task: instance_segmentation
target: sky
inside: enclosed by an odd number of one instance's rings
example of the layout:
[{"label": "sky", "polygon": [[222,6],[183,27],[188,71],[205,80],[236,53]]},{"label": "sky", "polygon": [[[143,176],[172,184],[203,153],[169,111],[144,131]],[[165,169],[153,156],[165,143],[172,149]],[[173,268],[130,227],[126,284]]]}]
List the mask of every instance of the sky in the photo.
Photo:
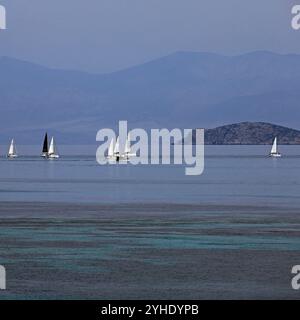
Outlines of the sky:
[{"label": "sky", "polygon": [[300,0],[134,0],[0,0],[0,4],[6,6],[7,16],[7,30],[0,30],[0,56],[9,56],[56,68],[83,70],[98,73],[110,72],[136,65],[179,51],[206,51],[230,55],[259,50],[266,50],[282,53],[300,53],[300,31],[296,31],[291,28],[291,9],[293,5],[300,4]]}]

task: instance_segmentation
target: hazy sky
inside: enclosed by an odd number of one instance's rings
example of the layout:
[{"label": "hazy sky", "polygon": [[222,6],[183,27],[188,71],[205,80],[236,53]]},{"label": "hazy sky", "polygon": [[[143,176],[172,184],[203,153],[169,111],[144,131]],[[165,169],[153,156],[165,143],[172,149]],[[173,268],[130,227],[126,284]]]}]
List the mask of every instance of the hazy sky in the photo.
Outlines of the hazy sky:
[{"label": "hazy sky", "polygon": [[300,31],[291,30],[291,6],[297,4],[297,0],[129,0],[0,0],[0,4],[6,6],[8,29],[0,32],[0,54],[20,58],[53,67],[86,70],[94,72],[108,72],[144,62],[177,51],[209,51],[228,54],[234,54],[257,50],[268,50],[285,53],[287,52],[300,53]]}]

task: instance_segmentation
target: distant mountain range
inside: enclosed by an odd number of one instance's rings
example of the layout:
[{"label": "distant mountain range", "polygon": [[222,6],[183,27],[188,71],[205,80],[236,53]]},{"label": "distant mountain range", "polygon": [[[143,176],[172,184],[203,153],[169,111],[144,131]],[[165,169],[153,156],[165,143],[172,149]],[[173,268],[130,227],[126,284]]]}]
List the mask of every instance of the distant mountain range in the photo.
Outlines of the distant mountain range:
[{"label": "distant mountain range", "polygon": [[142,65],[109,74],[100,75],[81,72],[51,69],[30,63],[5,57],[0,58],[0,143],[7,143],[8,138],[15,137],[19,144],[28,143],[40,143],[45,130],[57,137],[58,143],[94,144],[97,130],[104,127],[116,127],[118,120],[128,120],[131,127],[155,128],[160,127],[179,128],[212,127],[228,123],[265,121],[300,128],[300,55],[281,55],[268,52],[257,52],[231,57],[208,53],[179,52]]},{"label": "distant mountain range", "polygon": [[[288,144],[286,145],[300,144],[300,131],[281,126],[276,125],[268,123],[260,122],[245,122],[241,123],[233,124],[221,126],[213,129],[209,129],[205,130],[205,144],[210,145],[260,145],[271,144],[276,136],[279,144]],[[186,141],[191,141],[195,144],[195,133],[193,133],[192,141],[188,136]]]}]

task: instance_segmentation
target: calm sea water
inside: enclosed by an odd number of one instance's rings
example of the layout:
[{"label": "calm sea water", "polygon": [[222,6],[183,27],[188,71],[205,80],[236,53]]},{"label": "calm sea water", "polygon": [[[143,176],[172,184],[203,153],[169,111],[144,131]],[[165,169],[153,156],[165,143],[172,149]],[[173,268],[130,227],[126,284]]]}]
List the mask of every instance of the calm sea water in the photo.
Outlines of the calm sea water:
[{"label": "calm sea water", "polygon": [[0,201],[7,201],[72,202],[93,203],[162,203],[230,204],[284,206],[300,207],[300,146],[281,146],[283,157],[279,159],[272,159],[267,157],[269,146],[207,146],[205,152],[205,172],[200,176],[193,177],[185,175],[185,166],[177,165],[146,165],[134,166],[129,164],[100,166],[96,162],[95,156],[90,151],[90,155],[76,155],[78,150],[62,146],[60,151],[63,156],[57,161],[48,161],[35,156],[26,155],[17,159],[11,160],[2,157],[0,161]]},{"label": "calm sea water", "polygon": [[293,146],[280,147],[284,157],[280,159],[267,158],[269,146],[206,146],[205,167],[203,175],[194,177],[185,176],[184,166],[167,166],[97,165],[92,149],[79,150],[61,146],[60,151],[62,158],[57,161],[48,161],[29,154],[33,151],[22,147],[23,157],[14,160],[0,159],[0,203],[1,209],[0,238],[0,264],[6,266],[8,290],[0,292],[0,299],[78,299],[162,299],[299,298],[299,293],[291,289],[291,267],[299,263],[300,237],[300,147]]}]

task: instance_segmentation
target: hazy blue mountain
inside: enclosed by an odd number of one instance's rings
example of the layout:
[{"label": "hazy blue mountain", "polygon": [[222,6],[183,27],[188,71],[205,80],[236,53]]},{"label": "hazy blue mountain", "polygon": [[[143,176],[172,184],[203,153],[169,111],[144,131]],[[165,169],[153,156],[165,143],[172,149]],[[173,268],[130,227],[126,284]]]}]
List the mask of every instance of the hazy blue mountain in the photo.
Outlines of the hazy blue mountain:
[{"label": "hazy blue mountain", "polygon": [[55,134],[61,143],[94,143],[96,131],[105,126],[116,126],[118,120],[129,120],[132,127],[211,127],[228,123],[248,121],[257,121],[272,122],[297,128],[300,128],[300,55],[282,55],[266,52],[257,52],[231,57],[208,53],[179,52],[139,66],[109,74],[99,75],[80,72],[51,69],[6,57],[0,58],[0,143],[6,143],[9,137],[14,136],[21,143],[39,143],[45,130]]}]

